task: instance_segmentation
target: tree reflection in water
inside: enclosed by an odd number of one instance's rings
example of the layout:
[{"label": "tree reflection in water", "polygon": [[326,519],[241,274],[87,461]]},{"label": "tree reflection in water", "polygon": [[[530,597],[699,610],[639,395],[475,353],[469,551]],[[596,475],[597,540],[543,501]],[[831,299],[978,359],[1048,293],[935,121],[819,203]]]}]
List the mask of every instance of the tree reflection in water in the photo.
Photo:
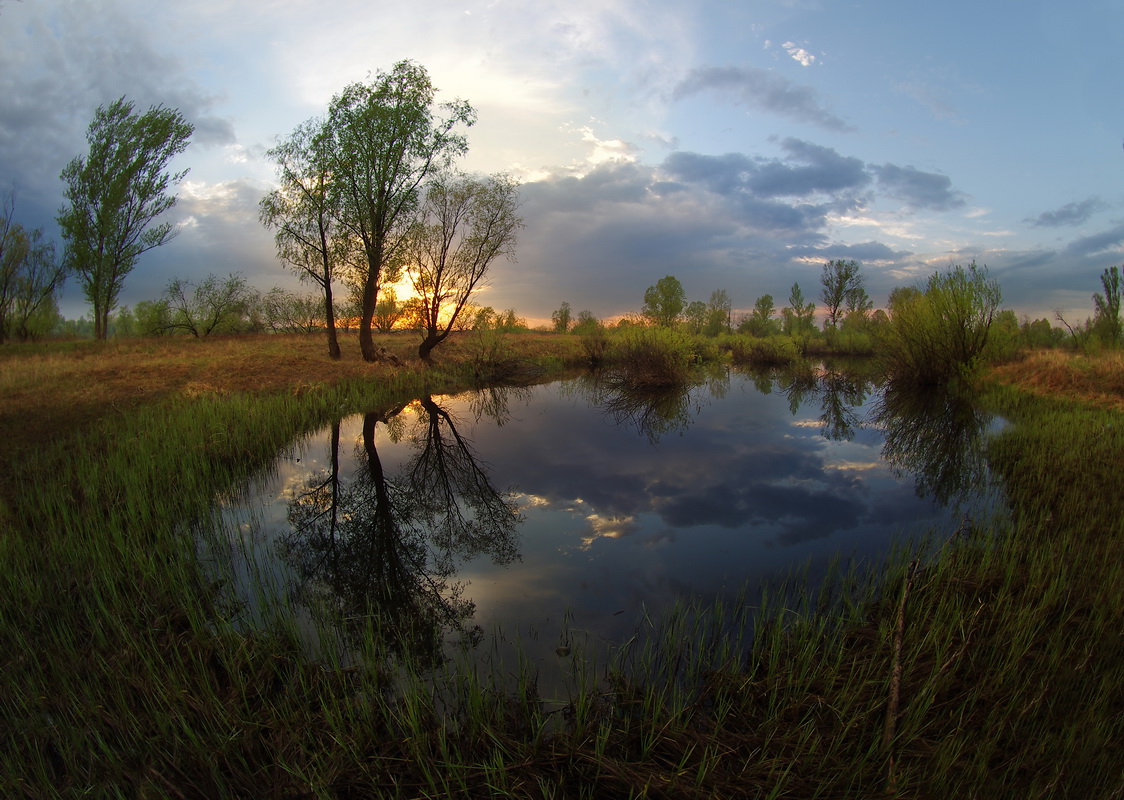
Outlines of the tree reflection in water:
[{"label": "tree reflection in water", "polygon": [[968,394],[926,389],[923,393],[890,384],[885,386],[867,423],[861,410],[874,387],[870,374],[828,364],[817,368],[809,365],[786,371],[769,373],[772,381],[766,381],[761,373],[755,374],[755,385],[766,394],[763,383],[772,382],[788,399],[790,411],[795,415],[802,406],[819,397],[821,436],[834,441],[851,440],[864,425],[872,424],[883,429],[885,434],[882,455],[898,475],[913,474],[917,496],[930,497],[943,506],[975,495],[987,484],[986,433],[993,420],[992,416],[980,410]]},{"label": "tree reflection in water", "polygon": [[[472,646],[482,637],[479,628],[470,624],[475,605],[463,596],[464,584],[454,580],[458,562],[485,555],[500,565],[518,558],[517,528],[521,518],[509,494],[496,490],[468,442],[457,430],[457,420],[428,396],[412,406],[417,416],[407,424],[402,408],[364,415],[357,474],[346,482],[340,475],[338,423],[332,427],[330,469],[310,479],[289,503],[288,517],[292,530],[280,542],[282,556],[296,571],[292,591],[299,602],[338,618],[345,635],[376,625],[388,655],[415,657],[421,665],[434,666],[443,660],[443,643],[451,635]],[[394,429],[394,439],[410,441],[414,455],[392,475],[386,473],[376,445],[378,429]]]},{"label": "tree reflection in water", "polygon": [[976,494],[989,483],[986,455],[986,433],[993,420],[992,416],[979,409],[970,397],[963,393],[930,389],[923,392],[896,387],[890,383],[876,406],[874,422],[884,428],[883,457],[897,472],[914,474],[916,491],[919,497],[931,497],[944,506]]},{"label": "tree reflection in water", "polygon": [[575,384],[579,392],[595,407],[599,409],[617,425],[631,425],[652,444],[657,444],[665,434],[685,431],[708,398],[724,398],[730,386],[729,370],[724,367],[700,370],[696,380],[679,385],[663,386],[634,385],[607,378],[603,373],[595,372],[585,376]]}]

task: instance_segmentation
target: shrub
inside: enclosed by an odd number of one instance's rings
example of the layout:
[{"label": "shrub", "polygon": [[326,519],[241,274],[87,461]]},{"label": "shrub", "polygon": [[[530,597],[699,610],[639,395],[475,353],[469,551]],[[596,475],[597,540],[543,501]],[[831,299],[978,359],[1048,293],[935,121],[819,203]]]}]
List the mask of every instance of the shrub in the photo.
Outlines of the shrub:
[{"label": "shrub", "polygon": [[931,276],[924,291],[911,290],[894,293],[891,298],[891,317],[881,334],[882,355],[887,373],[896,381],[921,385],[942,385],[969,374],[979,365],[988,343],[989,334],[1001,300],[1001,292],[997,282],[988,278],[986,267],[980,268],[974,262],[966,269],[960,266]]},{"label": "shrub", "polygon": [[680,384],[689,380],[692,364],[699,360],[693,338],[668,328],[628,328],[619,333],[612,342],[612,359],[615,364],[611,379],[619,383],[635,386],[668,386]]},{"label": "shrub", "polygon": [[778,336],[763,338],[744,335],[730,338],[730,353],[735,362],[764,366],[784,366],[801,361],[801,346],[790,336]]}]

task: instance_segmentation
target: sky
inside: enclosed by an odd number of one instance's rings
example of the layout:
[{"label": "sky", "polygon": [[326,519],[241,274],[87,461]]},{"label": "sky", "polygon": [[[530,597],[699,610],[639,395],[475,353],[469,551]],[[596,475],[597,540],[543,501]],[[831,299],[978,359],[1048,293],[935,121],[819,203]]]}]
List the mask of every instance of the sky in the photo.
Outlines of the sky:
[{"label": "sky", "polygon": [[[335,93],[409,58],[427,68],[441,100],[466,99],[478,112],[461,169],[486,174],[505,172],[519,179],[523,228],[513,261],[497,261],[479,302],[542,324],[563,301],[603,319],[641,310],[644,290],[666,275],[677,276],[691,301],[725,289],[738,313],[766,293],[785,306],[793,282],[819,302],[822,264],[836,258],[859,260],[870,297],[881,307],[894,287],[919,285],[934,272],[975,261],[1001,284],[1004,307],[1036,319],[1059,309],[1072,321],[1087,318],[1104,269],[1124,262],[1124,47],[1124,5],[1115,0],[951,0],[939,4],[876,0],[508,0],[408,3],[373,0],[182,0],[0,0],[0,195],[15,194],[15,220],[58,240],[55,216],[63,201],[60,171],[88,148],[84,135],[96,109],[125,96],[141,110],[157,104],[179,109],[196,128],[190,146],[170,167],[188,171],[169,217],[181,227],[175,240],[142,256],[119,297],[121,305],[156,298],[173,277],[192,281],[239,272],[258,290],[300,286],[276,257],[271,233],[258,222],[258,202],[276,183],[268,149],[306,119],[323,114]],[[70,319],[89,312],[77,281],[70,281],[59,308]]]}]

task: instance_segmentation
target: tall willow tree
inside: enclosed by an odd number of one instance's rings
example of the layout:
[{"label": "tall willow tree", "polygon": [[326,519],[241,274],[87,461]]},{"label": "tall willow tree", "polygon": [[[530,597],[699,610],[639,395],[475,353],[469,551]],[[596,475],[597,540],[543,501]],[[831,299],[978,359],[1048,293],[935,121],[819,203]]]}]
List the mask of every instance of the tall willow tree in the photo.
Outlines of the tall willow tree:
[{"label": "tall willow tree", "polygon": [[330,177],[329,194],[334,216],[343,234],[358,244],[361,293],[360,345],[364,361],[377,361],[382,356],[373,339],[373,319],[380,289],[399,277],[406,244],[421,198],[421,187],[427,178],[450,167],[453,161],[467,152],[466,136],[453,130],[459,126],[469,126],[475,122],[475,112],[467,102],[457,101],[440,105],[435,116],[435,90],[424,67],[409,61],[401,61],[388,73],[380,73],[367,83],[352,83],[331,101],[323,140],[325,161]]},{"label": "tall willow tree", "polygon": [[168,189],[182,180],[188,170],[172,173],[165,171],[170,160],[186,148],[194,129],[177,110],[155,105],[142,115],[134,113],[134,105],[123,97],[108,106],[98,108],[87,132],[89,155],[76,157],[61,171],[66,202],[56,217],[65,243],[65,265],[79,277],[84,292],[93,307],[95,338],[105,339],[108,328],[108,316],[115,305],[126,276],[133,270],[140,255],[169,241],[177,232],[171,222],[153,224],[156,218],[175,205],[176,198]]}]

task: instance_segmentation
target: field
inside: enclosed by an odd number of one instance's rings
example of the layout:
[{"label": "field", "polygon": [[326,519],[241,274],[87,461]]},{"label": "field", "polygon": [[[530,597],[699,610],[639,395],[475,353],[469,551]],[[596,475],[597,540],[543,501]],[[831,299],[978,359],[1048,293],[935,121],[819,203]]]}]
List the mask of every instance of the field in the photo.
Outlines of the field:
[{"label": "field", "polygon": [[[714,638],[713,609],[690,609],[654,624],[650,642],[557,710],[541,703],[530,683],[502,691],[489,675],[452,671],[440,677],[448,705],[439,713],[421,676],[394,686],[380,670],[307,663],[286,631],[246,636],[226,625],[179,524],[294,437],[343,413],[391,406],[421,393],[466,387],[502,359],[550,371],[582,362],[577,337],[525,333],[490,342],[465,336],[439,351],[437,367],[421,366],[413,337],[387,337],[383,344],[405,362],[398,367],[360,362],[356,342],[345,338],[343,361],[331,362],[319,337],[291,336],[57,344],[0,348],[0,423],[7,478],[0,488],[0,792],[10,797],[480,797],[1124,797],[1124,562],[1124,516],[1118,483],[1124,426],[1124,362],[1114,353],[1090,359],[1051,351],[995,368],[979,386],[981,401],[1009,420],[989,452],[1013,505],[1011,526],[936,532],[943,545],[931,559],[903,552],[883,570],[881,592],[842,576],[834,592],[815,597],[779,591],[764,601],[780,624],[760,625],[750,654]],[[726,666],[711,670],[705,657],[728,647]]]}]

